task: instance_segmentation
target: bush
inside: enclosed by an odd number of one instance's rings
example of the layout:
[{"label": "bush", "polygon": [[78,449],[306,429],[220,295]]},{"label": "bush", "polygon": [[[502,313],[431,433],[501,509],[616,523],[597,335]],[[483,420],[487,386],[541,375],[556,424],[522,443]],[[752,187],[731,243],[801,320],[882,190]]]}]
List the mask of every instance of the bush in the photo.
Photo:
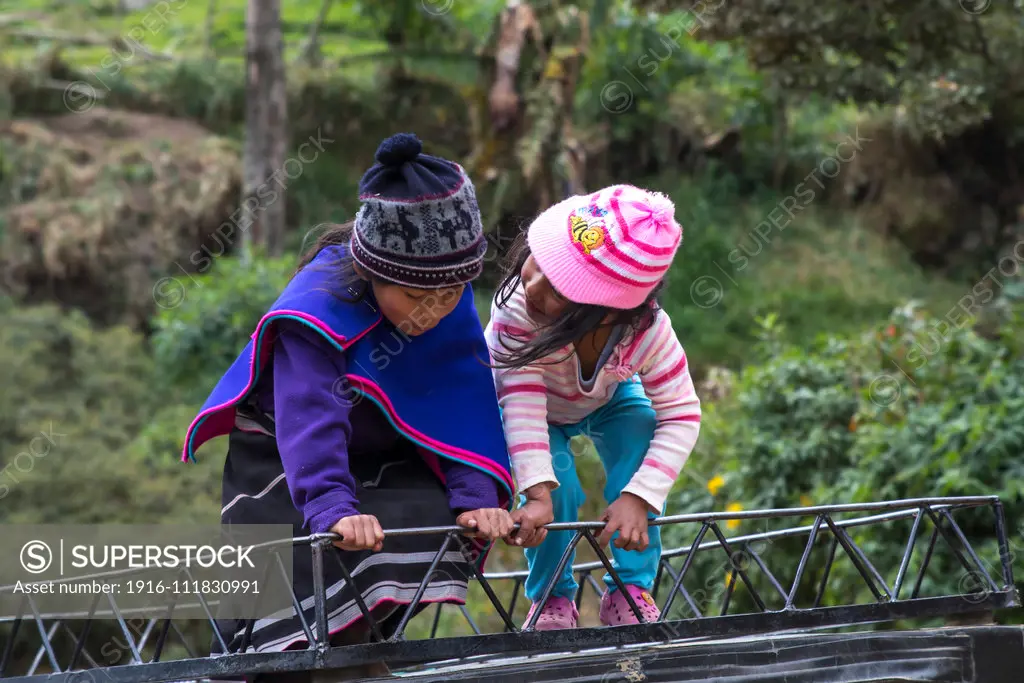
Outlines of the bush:
[{"label": "bush", "polygon": [[[687,467],[692,480],[681,483],[674,495],[676,506],[695,512],[730,503],[733,509],[765,509],[941,496],[999,495],[1011,530],[1024,520],[1024,467],[1019,456],[1024,447],[1024,360],[1019,341],[1022,329],[1019,305],[1006,308],[983,337],[958,310],[943,318],[931,317],[912,303],[894,312],[886,324],[866,335],[823,339],[809,351],[768,346],[773,357],[744,369],[727,399],[707,408],[699,444]],[[854,531],[850,534],[892,586],[912,526],[910,519]],[[921,588],[921,596],[958,594],[970,577],[940,540]],[[1000,572],[990,510],[959,512],[955,518],[998,583]],[[823,605],[873,599],[856,569],[839,549]],[[782,581],[791,581],[807,537],[775,541],[764,559]],[[901,597],[908,597],[932,528],[924,523]],[[816,554],[801,585],[800,600],[812,600],[824,561]],[[1024,536],[1011,532],[1018,574],[1024,565]],[[732,525],[745,533],[777,528],[770,524],[748,522]],[[686,545],[693,539],[677,534],[673,545]],[[721,578],[703,578],[716,586]],[[765,583],[762,597],[773,590]]]},{"label": "bush", "polygon": [[53,305],[19,308],[6,305],[3,311],[4,322],[0,329],[0,374],[4,379],[4,391],[0,392],[0,462],[9,463],[43,430],[53,429],[59,433],[91,431],[97,436],[95,457],[99,457],[116,447],[145,420],[150,406],[148,381],[152,376],[152,367],[139,337],[122,326],[97,331],[80,312],[66,312]]},{"label": "bush", "polygon": [[191,282],[178,281],[182,292],[178,306],[163,308],[154,321],[153,352],[157,367],[164,382],[170,387],[184,391],[186,402],[202,401],[246,344],[256,325],[287,284],[297,265],[293,256],[278,259],[254,258],[248,263],[236,258],[222,258],[216,261],[211,271],[195,277]]},{"label": "bush", "polygon": [[[5,381],[0,396],[0,524],[163,524],[218,523],[220,471],[218,467],[186,467],[153,438],[135,438],[153,422],[180,441],[189,418],[160,419],[161,397],[154,392],[153,364],[142,337],[124,327],[98,329],[80,312],[63,310],[57,306],[17,307],[0,296],[0,375]],[[85,648],[94,654],[117,635],[117,624],[102,621],[91,628]],[[33,655],[24,638],[12,653],[18,671]],[[7,624],[0,624],[0,642],[13,637]],[[60,656],[71,656],[57,645]]]},{"label": "bush", "polygon": [[[2,303],[4,324],[0,329],[0,376],[5,377],[5,390],[0,393],[0,523],[159,523],[167,519],[187,519],[197,509],[205,511],[216,507],[216,496],[196,503],[203,472],[190,472],[171,457],[162,464],[150,462],[126,448],[151,421],[163,398],[154,392],[153,363],[146,353],[144,339],[124,327],[97,329],[79,312],[66,312],[53,305],[19,309]],[[188,422],[176,426],[182,434]]]}]

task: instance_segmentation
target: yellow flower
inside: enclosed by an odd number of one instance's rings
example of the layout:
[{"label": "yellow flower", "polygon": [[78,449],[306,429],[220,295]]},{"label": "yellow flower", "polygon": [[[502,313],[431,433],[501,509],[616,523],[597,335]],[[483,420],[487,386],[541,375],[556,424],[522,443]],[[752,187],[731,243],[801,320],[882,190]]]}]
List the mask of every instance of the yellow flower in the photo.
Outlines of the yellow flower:
[{"label": "yellow flower", "polygon": [[545,66],[543,78],[548,79],[559,79],[564,75],[565,70],[561,61],[553,56],[548,61]]},{"label": "yellow flower", "polygon": [[[727,504],[726,512],[738,512],[743,510],[742,504],[737,502]],[[740,520],[735,519],[731,519],[726,522],[727,529],[736,529],[740,524]]]},{"label": "yellow flower", "polygon": [[728,588],[732,580],[733,574],[731,570],[730,570],[726,572],[725,579],[725,584],[726,588]]},{"label": "yellow flower", "polygon": [[813,502],[811,498],[805,494],[800,496],[799,502],[802,507],[809,507],[813,506]]},{"label": "yellow flower", "polygon": [[719,490],[724,484],[724,479],[721,475],[717,475],[707,482],[707,488],[709,492],[713,496],[715,496]]}]

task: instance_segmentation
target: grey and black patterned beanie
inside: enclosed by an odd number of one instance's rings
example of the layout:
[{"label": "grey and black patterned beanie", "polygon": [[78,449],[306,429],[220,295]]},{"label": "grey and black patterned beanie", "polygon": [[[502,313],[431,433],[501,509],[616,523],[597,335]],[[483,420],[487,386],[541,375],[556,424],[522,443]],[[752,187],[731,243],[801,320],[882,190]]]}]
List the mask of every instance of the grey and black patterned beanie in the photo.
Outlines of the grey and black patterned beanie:
[{"label": "grey and black patterned beanie", "polygon": [[415,288],[434,289],[450,287],[469,282],[480,276],[487,247],[474,186],[459,164],[423,153],[420,140],[413,134],[399,133],[383,141],[376,152],[377,163],[366,172],[360,182],[360,199],[362,205],[356,216],[351,245],[352,257],[362,268],[383,280]]}]

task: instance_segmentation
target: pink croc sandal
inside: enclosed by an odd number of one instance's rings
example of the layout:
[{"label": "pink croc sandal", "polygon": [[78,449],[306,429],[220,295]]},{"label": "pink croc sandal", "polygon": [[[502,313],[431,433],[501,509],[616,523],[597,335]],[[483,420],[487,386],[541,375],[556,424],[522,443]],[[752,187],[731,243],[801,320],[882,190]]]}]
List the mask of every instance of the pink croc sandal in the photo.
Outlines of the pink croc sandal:
[{"label": "pink croc sandal", "polygon": [[[636,618],[626,599],[618,590],[609,589],[602,598],[599,613],[601,623],[608,626],[614,626],[640,623]],[[660,611],[650,593],[641,587],[634,585],[627,585],[626,589],[639,609],[646,623],[656,622],[660,615]]]},{"label": "pink croc sandal", "polygon": [[[538,631],[567,629],[576,628],[579,614],[574,602],[564,597],[551,597],[540,611],[540,615],[534,628]],[[539,603],[534,602],[527,615],[524,625],[528,624],[537,609]]]}]

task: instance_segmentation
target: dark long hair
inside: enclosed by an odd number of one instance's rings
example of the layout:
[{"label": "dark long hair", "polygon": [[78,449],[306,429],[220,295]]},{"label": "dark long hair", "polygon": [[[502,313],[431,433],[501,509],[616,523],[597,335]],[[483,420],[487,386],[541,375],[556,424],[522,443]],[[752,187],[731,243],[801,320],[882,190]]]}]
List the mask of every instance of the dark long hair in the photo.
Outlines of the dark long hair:
[{"label": "dark long hair", "polygon": [[[331,273],[330,284],[330,293],[342,301],[356,303],[364,299],[370,290],[369,283],[357,275],[350,252],[346,249],[338,258],[326,262],[320,267]],[[323,249],[335,246],[348,245],[356,221],[351,220],[340,224],[328,224],[315,243],[300,256],[299,263],[294,275],[310,265]]]},{"label": "dark long hair", "polygon": [[[512,369],[525,367],[542,359],[561,348],[571,345],[582,337],[603,327],[626,326],[627,332],[626,341],[650,328],[655,321],[660,305],[657,298],[664,286],[664,278],[640,305],[632,309],[624,310],[595,305],[570,302],[559,316],[548,324],[537,329],[529,340],[504,330],[498,332],[498,339],[505,352],[492,350],[492,356],[496,363],[493,367]],[[525,231],[519,234],[510,248],[505,261],[505,274],[495,293],[494,299],[497,309],[504,309],[521,284],[521,271],[530,254]],[[563,358],[551,362],[555,364],[570,357],[574,351]],[[506,337],[516,343],[511,346],[505,342]],[[613,317],[605,322],[610,313]]]}]

